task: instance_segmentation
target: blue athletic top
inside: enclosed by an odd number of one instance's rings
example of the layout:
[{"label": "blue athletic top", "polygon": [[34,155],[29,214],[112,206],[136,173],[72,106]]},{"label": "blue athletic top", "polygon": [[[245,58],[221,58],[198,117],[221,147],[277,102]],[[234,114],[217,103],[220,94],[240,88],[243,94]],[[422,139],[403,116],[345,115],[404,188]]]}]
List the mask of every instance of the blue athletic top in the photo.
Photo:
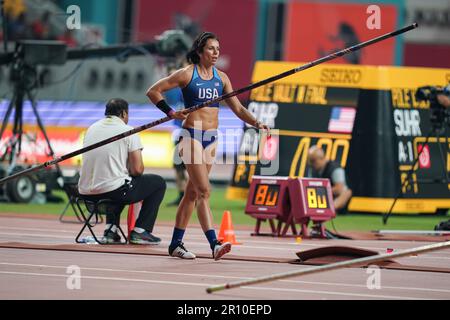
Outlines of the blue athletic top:
[{"label": "blue athletic top", "polygon": [[[209,80],[205,80],[201,78],[199,74],[197,69],[197,65],[194,65],[194,68],[192,78],[188,85],[184,88],[182,90],[185,106],[187,108],[195,106],[210,100],[217,98],[222,95],[223,88],[223,84],[221,79],[216,68],[213,66],[213,78]],[[219,107],[219,103],[216,103],[209,106],[210,107]]]}]

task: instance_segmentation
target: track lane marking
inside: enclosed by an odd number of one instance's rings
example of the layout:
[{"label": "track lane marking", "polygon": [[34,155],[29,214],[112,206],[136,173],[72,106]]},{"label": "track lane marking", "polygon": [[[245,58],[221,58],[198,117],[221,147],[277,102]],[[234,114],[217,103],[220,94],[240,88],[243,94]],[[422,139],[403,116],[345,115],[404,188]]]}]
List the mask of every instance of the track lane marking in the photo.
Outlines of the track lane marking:
[{"label": "track lane marking", "polygon": [[[252,279],[251,277],[226,276],[222,275],[212,275],[189,273],[165,272],[121,269],[102,268],[84,267],[80,267],[82,270],[115,272],[119,272],[141,274],[170,275],[181,276],[203,277],[206,278],[229,279],[243,280]],[[333,286],[341,286],[363,288],[368,288],[363,285],[340,283],[322,282],[291,280],[279,280],[279,282],[298,284],[313,284]],[[446,293],[450,293],[450,290],[440,289],[435,289],[408,287],[382,286],[383,289],[414,291],[435,292]],[[17,266],[56,269],[66,269],[66,266],[45,265],[27,264],[0,262],[0,265]]]},{"label": "track lane marking", "polygon": [[[253,238],[251,237],[249,238],[245,238],[245,242],[251,243],[264,244],[280,245],[301,246],[309,246],[317,248],[326,247],[328,245],[324,245],[312,243],[305,243],[303,242],[300,244],[293,242],[283,242],[279,241],[275,242],[255,240],[249,240]],[[78,229],[73,231],[65,230],[44,229],[40,228],[11,227],[0,226],[0,229],[13,230],[38,231],[43,232],[41,231],[70,233],[74,235],[78,233]],[[376,250],[385,251],[387,247],[360,246],[359,248]],[[192,234],[185,238],[203,239],[205,235],[198,235]],[[16,233],[6,233],[0,232],[0,235],[4,234],[7,235],[23,235],[30,236],[30,234]],[[388,241],[390,240],[354,240],[359,242]],[[60,237],[63,239],[71,239],[74,237],[69,237],[53,235],[52,238],[56,238]],[[426,254],[431,256],[443,254],[447,255],[445,251],[440,253],[433,253]],[[344,241],[350,241],[352,240],[335,239],[331,240]],[[164,233],[162,237],[167,236],[168,240],[170,237],[170,235]],[[393,247],[392,240],[389,244],[389,246]],[[40,234],[35,234],[38,236],[44,237],[44,235]],[[401,243],[408,241],[395,241]],[[245,247],[254,248],[258,248],[256,247],[243,246]],[[262,247],[261,248],[266,249],[269,247]],[[288,248],[280,248],[284,249],[288,250]],[[347,243],[343,243],[344,246]],[[447,254],[450,255],[450,252]]]},{"label": "track lane marking", "polygon": [[[292,248],[287,248],[264,246],[252,246],[245,245],[237,248],[250,249],[250,250],[255,249],[272,250],[279,251],[287,251],[292,252]],[[32,235],[41,238],[64,239],[74,239],[74,237],[53,235],[34,234]],[[450,257],[435,256],[430,254],[418,255],[423,259],[427,259],[450,260]],[[30,234],[14,233],[4,233],[0,232],[0,235],[20,236],[30,236]],[[207,246],[206,240],[205,242],[189,242],[190,245],[203,246]],[[73,242],[74,243],[58,243],[40,244],[43,245],[74,245],[77,243]],[[417,257],[404,257],[400,259],[417,259]],[[358,247],[365,249],[376,249],[369,247]],[[386,249],[384,247],[383,250],[379,252],[382,252]],[[302,248],[296,248],[300,250]]]},{"label": "track lane marking", "polygon": [[[363,294],[328,291],[308,290],[283,288],[265,287],[261,287],[257,286],[253,287],[244,287],[239,288],[241,289],[261,291],[295,292],[298,293],[310,293],[326,295],[333,295],[355,297],[375,298],[384,299],[416,300],[432,300],[425,298],[410,297],[404,296],[399,296],[377,295]],[[139,282],[137,283],[150,283],[168,285],[179,285],[201,287],[206,288],[214,284],[203,284],[187,282],[177,282],[169,281],[149,280],[143,279],[123,278],[113,277],[81,276],[81,279],[101,280],[110,281]],[[67,278],[69,275],[38,273],[14,272],[4,271],[0,271],[0,274],[46,277],[62,277]]]}]

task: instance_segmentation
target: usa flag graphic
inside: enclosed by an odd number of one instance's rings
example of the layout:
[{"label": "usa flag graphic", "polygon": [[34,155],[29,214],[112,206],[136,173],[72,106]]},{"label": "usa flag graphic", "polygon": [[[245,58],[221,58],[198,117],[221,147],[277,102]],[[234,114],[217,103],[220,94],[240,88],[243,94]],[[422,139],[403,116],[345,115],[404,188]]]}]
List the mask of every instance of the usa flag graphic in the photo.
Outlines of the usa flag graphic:
[{"label": "usa flag graphic", "polygon": [[356,112],[356,108],[340,107],[333,107],[330,119],[328,126],[328,131],[338,133],[351,133],[353,128]]}]

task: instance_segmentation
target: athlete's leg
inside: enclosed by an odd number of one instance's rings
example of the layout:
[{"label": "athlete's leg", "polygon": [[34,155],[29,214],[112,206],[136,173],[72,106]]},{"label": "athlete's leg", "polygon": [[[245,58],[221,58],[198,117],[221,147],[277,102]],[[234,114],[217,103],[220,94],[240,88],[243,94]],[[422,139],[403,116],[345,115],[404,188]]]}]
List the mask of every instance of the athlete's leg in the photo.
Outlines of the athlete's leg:
[{"label": "athlete's leg", "polygon": [[[185,231],[195,206],[195,204],[198,198],[198,193],[195,184],[189,176],[184,195],[177,209],[176,220],[171,243],[169,246],[169,255],[191,259],[196,256],[184,248],[182,241]],[[187,169],[192,166],[196,166],[195,162],[199,162],[198,159],[202,157],[202,145],[197,141],[188,137],[184,137],[179,144],[179,148],[180,156],[185,164]]]},{"label": "athlete's leg", "polygon": [[[211,247],[213,256],[215,260],[219,260],[226,253],[230,252],[231,248],[231,243],[227,242],[223,243],[217,240],[216,233],[213,226],[213,216],[210,207],[209,199],[209,195],[205,200],[200,197],[197,203],[197,209],[199,220]],[[211,170],[216,154],[217,142],[215,142],[206,147],[203,153],[203,159],[205,166],[206,170],[206,174],[208,177],[208,187],[209,185],[209,174]],[[211,192],[209,189],[209,193]]]},{"label": "athlete's leg", "polygon": [[176,218],[175,227],[180,229],[184,229],[186,228],[191,217],[194,209],[197,198],[197,192],[190,178],[188,180],[186,187],[183,198],[181,200],[177,210]]},{"label": "athlete's leg", "polygon": [[[192,193],[195,195],[197,206],[197,212],[201,226],[210,244],[211,249],[214,250],[214,248],[217,244],[217,240],[216,233],[213,226],[213,219],[209,204],[209,200],[211,189],[209,181],[209,171],[211,168],[212,164],[209,158],[210,152],[215,153],[216,143],[209,145],[206,150],[201,149],[202,155],[202,163],[198,164],[191,161],[191,164],[186,163],[186,166],[189,176],[190,185],[196,190]],[[198,149],[197,141],[193,144],[196,153]]]},{"label": "athlete's leg", "polygon": [[198,182],[203,188],[203,190],[199,189],[198,190],[199,195],[204,194],[204,197],[199,197],[199,200],[197,202],[197,214],[201,225],[204,232],[214,229],[213,223],[214,223],[209,201],[211,190],[209,179],[209,174],[213,165],[216,151],[217,147],[217,142],[213,142],[215,143],[210,144],[207,148],[203,150],[203,156],[202,158],[204,165],[201,169],[197,168],[195,173],[192,173],[196,176],[201,176]]},{"label": "athlete's leg", "polygon": [[168,206],[178,206],[180,203],[182,198],[183,198],[187,183],[186,173],[186,169],[184,164],[179,154],[179,145],[178,147],[179,140],[175,145],[175,147],[173,159],[174,165],[173,165],[175,172],[175,178],[176,186],[178,191],[178,195],[176,199],[168,204]]},{"label": "athlete's leg", "polygon": [[[205,164],[190,164],[186,165],[187,171],[189,175],[189,184],[193,187],[192,196],[191,200],[195,198],[197,205],[197,212],[199,219],[201,225],[204,232],[213,229],[213,224],[212,215],[209,206],[209,200],[211,189],[209,181],[207,165]],[[180,208],[183,202],[183,200],[180,204]]]},{"label": "athlete's leg", "polygon": [[185,229],[192,214],[195,204],[199,197],[199,191],[196,178],[199,174],[193,173],[191,172],[201,165],[203,149],[200,143],[193,139],[184,137],[179,144],[180,155],[186,167],[189,176],[184,195],[177,210],[176,227],[179,228]]}]

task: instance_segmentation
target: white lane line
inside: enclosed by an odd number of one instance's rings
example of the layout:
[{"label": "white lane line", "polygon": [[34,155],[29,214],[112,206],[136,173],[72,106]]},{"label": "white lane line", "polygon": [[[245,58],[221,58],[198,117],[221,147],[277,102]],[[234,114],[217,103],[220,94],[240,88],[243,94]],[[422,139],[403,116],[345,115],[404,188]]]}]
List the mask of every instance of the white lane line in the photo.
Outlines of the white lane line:
[{"label": "white lane line", "polygon": [[[313,243],[307,243],[303,242],[299,244],[295,242],[285,242],[277,241],[273,242],[260,240],[249,240],[252,239],[256,239],[254,237],[250,238],[245,238],[245,240],[239,239],[240,241],[245,242],[243,247],[254,248],[259,248],[255,247],[246,246],[245,243],[267,244],[274,245],[286,245],[298,247],[298,248],[308,246],[317,248],[330,246],[328,245],[319,244]],[[74,231],[37,228],[9,227],[0,226],[0,229],[13,230],[35,231],[44,232],[46,231],[51,232],[72,233],[75,237],[79,230],[72,230]],[[32,236],[45,237],[41,234],[8,233],[4,233],[0,232],[0,235],[21,235]],[[367,249],[384,251],[388,248],[386,247],[361,246],[362,249]],[[196,235],[192,234],[186,237],[188,239],[203,239],[206,237],[203,235]],[[447,255],[446,251],[443,251],[439,253],[429,253],[426,255],[432,256],[443,255],[441,254]],[[343,242],[338,245],[351,245],[351,240],[337,240]],[[57,238],[60,237],[64,239],[73,237],[68,237],[53,235],[54,236],[44,235],[47,237]],[[382,240],[358,240],[357,239],[358,243],[372,241],[384,241]],[[162,237],[166,237],[168,238],[171,236],[163,233]],[[389,245],[391,247],[395,247],[395,245],[390,242]],[[281,250],[292,250],[289,248],[281,248]],[[259,247],[262,249],[266,249],[269,247]],[[345,242],[349,241],[349,243]],[[448,255],[450,255],[449,251]]]},{"label": "white lane line", "polygon": [[[286,248],[267,246],[252,246],[244,245],[242,246],[234,246],[235,248],[250,249],[262,249],[267,250],[284,251],[288,251],[292,253],[295,258],[295,252],[293,252],[293,248]],[[419,257],[425,259],[450,260],[450,257],[431,256],[430,254],[423,254],[413,258],[416,259]],[[191,242],[187,240],[185,243],[189,245],[191,245],[206,246],[207,244],[206,239],[205,242]],[[297,251],[301,251],[303,249],[301,248],[297,248]],[[363,248],[365,247],[361,247],[359,248]],[[281,257],[276,257],[279,258]],[[406,258],[401,258],[404,259]]]},{"label": "white lane line", "polygon": [[[235,276],[199,274],[191,273],[162,272],[152,271],[120,269],[101,268],[85,267],[80,267],[82,270],[115,272],[119,272],[139,274],[170,275],[168,276],[198,277],[220,279],[231,279],[242,280],[253,279],[250,277],[241,277]],[[298,284],[308,284],[332,286],[342,286],[360,288],[367,288],[367,286],[354,284],[323,282],[305,281],[291,280],[279,280],[279,282]],[[382,289],[402,290],[446,293],[450,293],[450,290],[440,289],[417,288],[413,287],[382,286]],[[56,269],[66,269],[66,266],[44,265],[0,262],[0,265],[11,266],[17,266]]]},{"label": "white lane line", "polygon": [[[278,251],[287,251],[292,252],[294,248],[287,248],[268,246],[254,246],[244,245],[237,248],[254,250],[255,249],[271,250]],[[74,240],[75,236],[72,237],[70,236],[54,235],[38,234],[34,234],[31,236],[42,238],[65,239],[70,239]],[[420,258],[425,259],[429,259],[436,260],[434,259],[443,260],[450,260],[450,257],[446,257],[436,256],[429,254],[419,255]],[[19,233],[8,233],[0,232],[0,235],[18,236],[22,237],[23,236],[29,237],[31,234]],[[206,239],[205,242],[187,242],[191,245],[206,246],[207,244]],[[373,249],[375,248],[363,247],[359,247],[362,248]],[[62,243],[65,244],[75,244],[75,242],[71,243]],[[300,250],[303,248],[298,248],[296,249]],[[56,245],[53,242],[52,245]],[[189,237],[186,238],[189,239]]]},{"label": "white lane line", "polygon": [[[76,231],[64,230],[59,230],[43,228],[14,227],[0,226],[0,229],[13,229],[20,230],[39,231],[60,232],[71,233]],[[253,233],[253,228],[248,230],[235,230],[235,235],[244,237],[250,242],[259,242],[264,243],[273,244],[273,242],[267,242],[255,240],[248,240],[251,239],[256,239],[258,236],[250,236],[249,233]],[[401,244],[409,243],[411,241],[405,240],[389,240],[381,239],[367,240],[361,239],[363,240],[355,240],[361,243],[367,242],[371,244],[375,241],[378,243],[384,242],[388,242],[391,244],[393,242]],[[165,225],[157,226],[156,224],[155,229],[157,232],[164,231],[163,229],[169,229],[169,233],[173,232],[172,231],[172,227]],[[202,233],[195,235],[189,235],[189,237],[204,237]],[[346,241],[350,242],[354,240],[340,239],[330,239],[336,241]],[[366,247],[369,248],[384,250],[387,249],[384,247]],[[306,245],[315,246],[323,246],[318,243],[311,243]],[[201,230],[200,226],[192,226],[191,229],[197,230]],[[317,239],[311,239],[307,241],[321,241],[323,240]],[[416,243],[429,243],[426,241],[419,241]],[[220,226],[216,224],[215,229],[219,230]],[[286,244],[297,245],[299,244],[293,242]],[[97,225],[104,225],[104,223],[100,223]],[[10,217],[6,217],[4,218],[10,219]],[[0,214],[0,219],[3,218]],[[83,225],[79,223],[80,227]],[[280,242],[276,243],[285,244]],[[165,224],[168,221],[164,221]],[[274,239],[280,239],[275,237]],[[126,226],[126,223],[123,224]]]},{"label": "white lane line", "polygon": [[[4,226],[0,226],[0,229],[22,230],[35,231],[39,231],[60,232],[73,232],[73,231],[65,229],[57,229],[41,228],[19,227]],[[172,233],[172,227],[159,226],[155,226],[155,230],[158,232],[168,231],[168,233]],[[246,231],[240,230],[235,230],[235,235],[239,235],[246,237],[252,237],[248,234],[252,232],[251,230]],[[194,227],[189,227],[193,230],[198,230],[198,235],[195,236],[205,236],[200,232],[202,232],[200,227]],[[102,223],[98,223],[99,226],[102,225],[104,226],[104,222]],[[122,227],[125,228],[126,224],[123,225],[121,224]],[[82,223],[78,224],[81,228],[82,224]],[[163,230],[163,229],[167,229],[168,230]],[[220,228],[216,228],[217,230]]]},{"label": "white lane line", "polygon": [[400,296],[378,295],[362,294],[350,293],[346,293],[330,291],[306,290],[284,288],[262,287],[240,287],[243,289],[255,290],[272,291],[291,292],[312,293],[316,294],[345,296],[356,297],[372,298],[389,299],[412,300],[433,300],[435,299],[423,298],[412,297]]},{"label": "white lane line", "polygon": [[[72,234],[77,231],[73,230],[73,231],[61,229],[56,230],[56,229],[37,228],[18,227],[10,227],[0,226],[0,229],[11,230],[17,230],[30,231],[49,232],[53,232],[70,233]],[[79,224],[81,230],[82,225],[83,224]]]},{"label": "white lane line", "polygon": [[411,300],[433,300],[435,299],[425,298],[408,297],[402,296],[396,296],[378,295],[358,293],[347,293],[336,291],[320,291],[316,290],[296,289],[283,288],[263,287],[240,287],[243,289],[254,290],[273,291],[296,292],[308,293],[323,294],[342,296],[356,297],[371,298],[390,299]]},{"label": "white lane line", "polygon": [[38,234],[20,233],[10,233],[0,232],[0,235],[2,235],[17,236],[30,238],[30,237],[49,238],[70,239],[75,239],[76,234],[74,232],[74,236],[53,235],[43,234]]},{"label": "white lane line", "polygon": [[[71,239],[75,239],[76,233],[78,232],[74,232],[74,237],[59,235],[35,234],[29,235],[31,234],[23,233],[10,233],[0,232],[0,236],[2,235],[17,236],[25,236],[30,237],[30,236],[46,238],[50,238]],[[292,248],[271,247],[267,246],[251,246],[246,245],[242,246],[239,246],[239,248],[252,249],[266,249],[282,251],[288,251],[292,252]],[[208,246],[207,242],[206,237],[204,242],[192,242],[188,240],[192,237],[190,236],[186,237],[186,238],[190,245],[193,244],[191,245]],[[255,243],[259,243],[256,240]]]},{"label": "white lane line", "polygon": [[[258,240],[237,239],[238,241],[245,242],[244,245],[248,242],[249,243],[265,244],[280,245],[286,245],[295,246],[299,248],[302,246],[309,246],[317,248],[325,247],[329,247],[331,244],[326,244],[306,243],[303,241],[310,241],[308,240],[304,240],[300,243],[292,242],[272,242],[268,241]],[[384,251],[388,248],[394,247],[393,248],[398,250],[402,250],[413,247],[409,246],[404,248],[395,248],[395,245],[391,242],[385,247],[361,246],[357,246],[362,249],[367,249]],[[341,246],[352,245],[352,241],[362,242],[359,240],[330,240],[333,241],[342,241],[342,243],[337,244],[335,243],[331,246]],[[448,253],[450,256],[450,250],[446,249],[441,251],[440,253],[432,252],[434,253],[428,253],[428,255],[436,255],[444,253],[444,254]],[[195,238],[204,239],[206,236],[194,235],[188,235],[187,239],[191,238]],[[376,241],[379,245],[379,242],[384,240],[367,240],[370,241]],[[428,241],[424,243],[429,243]]]},{"label": "white lane line", "polygon": [[[293,248],[280,247],[268,246],[255,246],[243,245],[245,246],[240,246],[237,248],[246,249],[251,249],[249,250],[258,249],[268,250],[281,251],[285,251],[292,252],[294,257],[296,255],[293,252]],[[40,237],[38,238],[71,239],[75,240],[75,234],[73,237],[57,235],[34,234],[31,236]],[[193,245],[201,247],[203,246],[207,247],[207,241],[201,242],[195,242],[189,241],[189,237],[187,237],[186,241],[189,245]],[[0,232],[0,235],[18,236],[20,237],[25,236],[29,237],[30,235],[31,234],[15,233],[6,233]],[[301,247],[296,249],[301,250]],[[75,244],[75,242],[71,243],[69,244]],[[163,241],[162,245],[163,243],[164,245],[164,239]],[[63,244],[67,244],[69,243],[65,243]]]},{"label": "white lane line", "polygon": [[[66,239],[74,239],[79,230],[71,232],[74,236],[44,234],[40,233],[32,233],[34,234],[16,232],[12,233],[6,232],[0,232],[0,237],[1,235],[10,236],[18,236],[23,237],[21,236],[32,237],[42,237]],[[190,242],[190,244],[202,245],[206,245],[207,241],[205,237],[189,235],[186,239],[188,240],[193,238],[200,239],[204,239],[204,242]],[[272,247],[276,250],[292,250],[292,248],[282,248]],[[270,242],[248,241],[254,243],[260,243],[275,244]],[[241,246],[244,248],[259,248],[255,247],[245,245],[247,246]],[[302,244],[303,245],[307,245],[317,247],[316,245]],[[263,249],[267,249],[270,247],[259,247]],[[170,235],[164,235],[169,239]],[[19,230],[22,228],[13,228]],[[42,232],[46,230],[38,230]],[[55,230],[47,230],[52,232]],[[101,232],[98,229],[97,232]],[[88,234],[88,232],[85,233]]]},{"label": "white lane line", "polygon": [[[87,276],[83,275],[79,278],[84,279],[108,280],[119,281],[124,281],[141,282],[161,284],[185,285],[190,286],[200,286],[204,287],[206,284],[193,283],[187,282],[164,281],[155,280],[137,279],[125,278],[109,277]],[[20,272],[0,271],[1,274],[22,275],[39,276],[43,276],[64,277],[66,278],[70,275],[64,274],[56,274],[36,273]]]},{"label": "white lane line", "polygon": [[[390,299],[413,300],[430,300],[426,298],[422,298],[402,296],[376,295],[352,293],[348,293],[329,291],[308,290],[283,288],[265,287],[241,287],[241,289],[254,290],[267,292],[268,291],[290,292],[303,293],[309,293],[327,295],[331,295],[369,298]],[[185,282],[164,281],[154,280],[139,279],[127,278],[109,277],[87,276],[81,275],[81,279],[103,280],[112,281],[119,281],[157,284],[170,285],[178,285],[201,287],[210,287],[212,284]],[[0,271],[0,274],[46,277],[63,277],[67,279],[68,275],[54,274],[36,273],[18,272]]]}]

